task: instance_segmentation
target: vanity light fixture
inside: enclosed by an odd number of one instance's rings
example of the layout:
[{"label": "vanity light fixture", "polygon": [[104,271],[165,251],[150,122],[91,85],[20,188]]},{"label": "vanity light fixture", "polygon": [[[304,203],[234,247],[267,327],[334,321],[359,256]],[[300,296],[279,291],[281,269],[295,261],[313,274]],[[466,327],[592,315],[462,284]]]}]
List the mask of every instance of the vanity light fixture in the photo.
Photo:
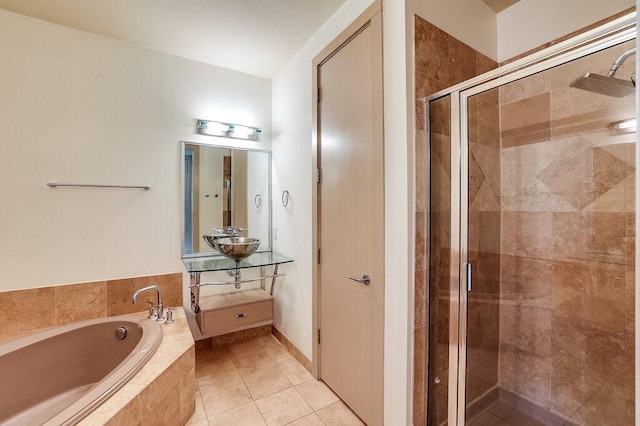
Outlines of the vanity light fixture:
[{"label": "vanity light fixture", "polygon": [[258,140],[258,136],[262,133],[261,129],[254,127],[207,120],[197,120],[197,133],[212,136],[224,137],[236,139],[251,140],[255,141]]}]

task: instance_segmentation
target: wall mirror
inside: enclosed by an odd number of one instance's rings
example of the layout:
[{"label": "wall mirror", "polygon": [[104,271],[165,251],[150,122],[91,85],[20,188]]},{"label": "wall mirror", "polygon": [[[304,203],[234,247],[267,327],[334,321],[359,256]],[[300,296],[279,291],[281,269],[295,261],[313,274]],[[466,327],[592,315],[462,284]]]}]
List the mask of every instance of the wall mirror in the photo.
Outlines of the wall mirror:
[{"label": "wall mirror", "polygon": [[214,228],[241,227],[249,230],[240,235],[261,239],[258,251],[271,251],[271,155],[269,151],[210,145],[194,142],[182,141],[183,228],[182,249],[183,257],[219,254],[205,242],[202,236],[215,234]]}]

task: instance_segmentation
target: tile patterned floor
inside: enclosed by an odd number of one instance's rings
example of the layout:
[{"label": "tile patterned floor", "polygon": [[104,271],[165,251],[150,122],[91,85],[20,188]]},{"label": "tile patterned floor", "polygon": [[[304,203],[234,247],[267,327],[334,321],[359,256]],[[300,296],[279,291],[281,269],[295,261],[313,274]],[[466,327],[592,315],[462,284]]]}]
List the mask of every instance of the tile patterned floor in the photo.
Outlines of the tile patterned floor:
[{"label": "tile patterned floor", "polygon": [[196,374],[197,380],[196,411],[187,424],[191,426],[206,426],[231,425],[236,426],[271,425],[321,426],[326,425],[364,425],[356,415],[322,382],[316,380],[271,334],[235,344],[196,352]]}]

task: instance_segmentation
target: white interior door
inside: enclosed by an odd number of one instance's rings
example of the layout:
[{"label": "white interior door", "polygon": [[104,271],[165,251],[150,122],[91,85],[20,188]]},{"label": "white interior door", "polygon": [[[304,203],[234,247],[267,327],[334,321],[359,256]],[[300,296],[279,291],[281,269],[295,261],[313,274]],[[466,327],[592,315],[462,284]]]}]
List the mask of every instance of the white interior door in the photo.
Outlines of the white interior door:
[{"label": "white interior door", "polygon": [[382,424],[383,388],[384,209],[383,187],[382,68],[381,17],[380,12],[320,65],[318,71],[318,83],[320,90],[318,113],[318,161],[322,172],[318,190],[319,245],[321,252],[319,268],[319,320],[321,335],[319,350],[319,376],[368,425]]}]

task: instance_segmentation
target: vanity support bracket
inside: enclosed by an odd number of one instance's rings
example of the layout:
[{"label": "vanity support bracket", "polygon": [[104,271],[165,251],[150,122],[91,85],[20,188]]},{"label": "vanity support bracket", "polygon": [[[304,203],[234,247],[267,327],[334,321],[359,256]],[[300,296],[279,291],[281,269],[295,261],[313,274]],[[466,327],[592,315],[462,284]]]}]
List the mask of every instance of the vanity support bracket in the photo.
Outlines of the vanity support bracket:
[{"label": "vanity support bracket", "polygon": [[200,280],[201,272],[190,272],[190,286],[191,302],[191,306],[194,312],[197,313],[200,311],[199,302],[200,284]]}]

